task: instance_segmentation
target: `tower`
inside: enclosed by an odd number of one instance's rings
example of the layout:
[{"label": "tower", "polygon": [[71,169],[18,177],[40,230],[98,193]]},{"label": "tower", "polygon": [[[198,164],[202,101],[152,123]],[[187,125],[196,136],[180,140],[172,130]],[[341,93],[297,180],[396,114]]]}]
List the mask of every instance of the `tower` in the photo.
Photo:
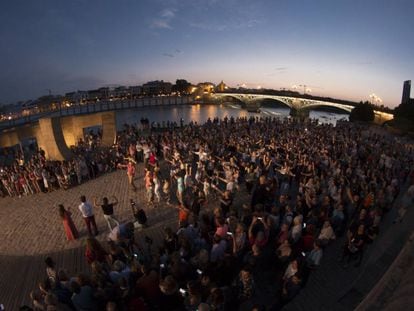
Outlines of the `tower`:
[{"label": "tower", "polygon": [[410,102],[410,96],[411,84],[411,80],[406,80],[408,81],[404,81],[402,97],[402,101],[401,102],[402,104],[406,104]]}]

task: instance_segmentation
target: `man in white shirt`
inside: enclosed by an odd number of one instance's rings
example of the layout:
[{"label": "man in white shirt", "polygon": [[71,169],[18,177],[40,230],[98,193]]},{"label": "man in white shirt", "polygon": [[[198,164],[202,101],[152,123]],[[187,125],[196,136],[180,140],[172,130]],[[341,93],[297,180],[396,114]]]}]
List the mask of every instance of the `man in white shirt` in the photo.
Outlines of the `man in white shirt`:
[{"label": "man in white shirt", "polygon": [[[93,209],[92,204],[86,201],[86,198],[83,194],[80,199],[81,200],[81,204],[79,206],[79,210],[81,211],[83,219],[84,219],[89,235],[98,235],[98,231],[93,212]],[[94,230],[94,234],[92,234],[91,225],[92,225]]]}]

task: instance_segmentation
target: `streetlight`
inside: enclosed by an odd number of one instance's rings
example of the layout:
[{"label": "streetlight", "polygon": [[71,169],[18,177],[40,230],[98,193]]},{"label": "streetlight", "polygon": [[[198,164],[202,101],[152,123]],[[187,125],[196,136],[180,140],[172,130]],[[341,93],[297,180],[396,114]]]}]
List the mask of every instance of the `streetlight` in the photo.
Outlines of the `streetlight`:
[{"label": "streetlight", "polygon": [[378,105],[376,104],[382,103],[382,99],[374,93],[373,93],[369,95],[369,99],[370,98],[372,103],[375,105]]}]

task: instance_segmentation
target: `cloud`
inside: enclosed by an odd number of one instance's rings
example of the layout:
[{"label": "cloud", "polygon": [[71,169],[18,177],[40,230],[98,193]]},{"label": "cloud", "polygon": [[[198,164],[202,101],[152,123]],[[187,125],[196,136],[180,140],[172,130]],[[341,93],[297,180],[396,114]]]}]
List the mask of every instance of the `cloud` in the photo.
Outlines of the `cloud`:
[{"label": "cloud", "polygon": [[165,10],[161,11],[160,16],[163,18],[167,19],[171,19],[175,17],[175,11],[177,10],[173,9],[163,9]]},{"label": "cloud", "polygon": [[274,72],[268,73],[265,75],[271,77],[276,75],[278,74],[282,74],[286,73],[289,67],[279,66],[281,67],[278,67],[274,68]]},{"label": "cloud", "polygon": [[178,55],[184,53],[181,50],[177,49],[176,49],[172,52],[165,52],[161,54],[166,57],[172,58]]},{"label": "cloud", "polygon": [[164,29],[172,29],[172,28],[168,21],[162,20],[153,20],[153,22],[151,24],[151,28]]},{"label": "cloud", "polygon": [[158,17],[154,18],[151,23],[151,28],[162,29],[174,29],[171,25],[172,20],[175,18],[177,9],[168,8],[161,11],[158,15]]},{"label": "cloud", "polygon": [[219,32],[242,29],[251,28],[255,27],[260,24],[260,21],[255,19],[244,20],[240,19],[241,20],[230,20],[225,22],[219,23],[214,23],[194,22],[190,22],[190,27],[197,28],[202,30]]},{"label": "cloud", "polygon": [[361,61],[359,62],[352,62],[348,63],[349,65],[360,66],[366,66],[373,65],[373,62],[369,61]]}]

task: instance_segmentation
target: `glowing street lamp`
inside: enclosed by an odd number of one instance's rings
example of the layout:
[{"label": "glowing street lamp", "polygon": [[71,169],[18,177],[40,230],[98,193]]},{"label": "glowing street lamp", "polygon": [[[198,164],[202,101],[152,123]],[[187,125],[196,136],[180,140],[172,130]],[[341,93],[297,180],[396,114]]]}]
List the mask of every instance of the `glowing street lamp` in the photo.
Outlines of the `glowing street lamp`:
[{"label": "glowing street lamp", "polygon": [[369,99],[370,98],[372,103],[375,104],[377,104],[382,103],[382,99],[374,93],[373,93],[369,95]]}]

